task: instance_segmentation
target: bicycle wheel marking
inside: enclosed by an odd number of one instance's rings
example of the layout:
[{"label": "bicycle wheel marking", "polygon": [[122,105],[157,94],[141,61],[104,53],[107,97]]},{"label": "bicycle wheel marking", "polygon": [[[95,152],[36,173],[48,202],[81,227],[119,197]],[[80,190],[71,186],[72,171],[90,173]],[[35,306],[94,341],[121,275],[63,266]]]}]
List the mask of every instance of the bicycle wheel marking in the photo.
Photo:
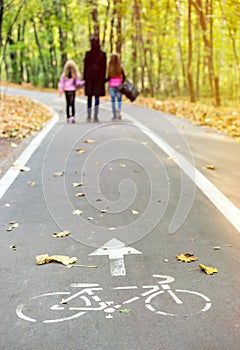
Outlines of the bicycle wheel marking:
[{"label": "bicycle wheel marking", "polygon": [[44,320],[43,323],[55,323],[71,320],[77,318],[81,316],[86,313],[85,310],[84,312],[80,312],[72,316],[67,317],[59,319],[51,320]]},{"label": "bicycle wheel marking", "polygon": [[24,304],[21,304],[17,306],[16,313],[18,317],[24,320],[31,322],[35,322],[38,320],[29,317],[23,314],[22,311],[22,310],[24,306]]}]

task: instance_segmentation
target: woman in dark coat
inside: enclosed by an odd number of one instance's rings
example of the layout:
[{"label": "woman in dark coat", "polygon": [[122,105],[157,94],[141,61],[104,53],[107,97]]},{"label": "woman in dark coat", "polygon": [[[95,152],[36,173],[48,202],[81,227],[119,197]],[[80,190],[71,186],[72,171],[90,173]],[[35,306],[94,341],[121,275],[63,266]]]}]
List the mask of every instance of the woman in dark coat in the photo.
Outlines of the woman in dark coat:
[{"label": "woman in dark coat", "polygon": [[101,50],[100,47],[99,40],[94,37],[91,41],[91,50],[86,52],[84,63],[84,70],[85,90],[85,94],[88,98],[87,99],[87,109],[88,107],[87,121],[91,121],[92,97],[95,96],[94,117],[94,121],[99,121],[98,118],[99,106],[100,100],[100,96],[105,96],[105,89],[106,67],[106,53]]}]

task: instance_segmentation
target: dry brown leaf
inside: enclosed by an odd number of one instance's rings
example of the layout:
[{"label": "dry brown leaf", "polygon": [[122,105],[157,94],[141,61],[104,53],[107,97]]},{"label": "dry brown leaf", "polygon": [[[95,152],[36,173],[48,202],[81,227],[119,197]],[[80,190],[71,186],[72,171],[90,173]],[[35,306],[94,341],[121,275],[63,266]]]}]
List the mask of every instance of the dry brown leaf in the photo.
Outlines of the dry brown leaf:
[{"label": "dry brown leaf", "polygon": [[65,237],[70,235],[70,231],[64,231],[60,232],[54,232],[52,236],[56,238],[60,238]]},{"label": "dry brown leaf", "polygon": [[208,267],[202,264],[199,264],[199,268],[206,273],[206,274],[211,275],[214,273],[217,273],[218,271],[218,269],[213,267]]},{"label": "dry brown leaf", "polygon": [[198,257],[194,256],[194,254],[187,253],[185,254],[181,253],[181,254],[176,256],[177,260],[184,262],[188,262],[187,263],[196,261],[197,259],[198,261]]},{"label": "dry brown leaf", "polygon": [[75,257],[71,257],[71,258],[68,256],[56,255],[50,256],[47,254],[42,254],[44,255],[40,255],[36,256],[36,264],[39,265],[40,265],[52,262],[58,262],[63,264],[66,265],[66,266],[74,263],[77,262],[77,258]]}]

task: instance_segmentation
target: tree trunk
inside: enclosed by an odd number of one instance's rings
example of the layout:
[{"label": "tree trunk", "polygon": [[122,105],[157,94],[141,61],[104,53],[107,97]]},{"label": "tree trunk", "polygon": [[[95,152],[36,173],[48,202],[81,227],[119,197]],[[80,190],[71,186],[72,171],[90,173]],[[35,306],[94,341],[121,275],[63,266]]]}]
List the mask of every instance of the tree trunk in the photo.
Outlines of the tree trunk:
[{"label": "tree trunk", "polygon": [[192,102],[196,102],[196,99],[194,89],[194,85],[193,80],[191,67],[192,63],[192,37],[191,18],[192,4],[192,0],[189,0],[188,3],[188,65],[187,69],[188,83],[190,97],[190,101]]}]

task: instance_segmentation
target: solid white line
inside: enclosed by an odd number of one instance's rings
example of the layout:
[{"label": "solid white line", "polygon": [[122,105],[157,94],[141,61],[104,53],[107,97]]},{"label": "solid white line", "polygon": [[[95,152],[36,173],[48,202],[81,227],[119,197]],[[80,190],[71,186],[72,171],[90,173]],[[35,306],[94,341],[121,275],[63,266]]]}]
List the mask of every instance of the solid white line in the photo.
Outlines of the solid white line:
[{"label": "solid white line", "polygon": [[0,200],[11,185],[18,176],[20,172],[19,168],[25,166],[29,159],[39,146],[48,133],[58,121],[59,117],[57,113],[49,107],[45,106],[53,115],[52,119],[45,126],[30,143],[15,162],[17,164],[17,168],[13,167],[10,168],[6,173],[0,180]]},{"label": "solid white line", "polygon": [[131,121],[136,126],[146,135],[162,150],[170,157],[172,157],[174,162],[178,165],[181,169],[196,185],[204,194],[217,208],[224,216],[236,229],[240,234],[240,209],[236,206],[211,182],[198,170],[179,153],[163,140],[155,133],[151,130],[146,127],[140,122],[134,118],[125,113],[124,112],[125,117]]}]

